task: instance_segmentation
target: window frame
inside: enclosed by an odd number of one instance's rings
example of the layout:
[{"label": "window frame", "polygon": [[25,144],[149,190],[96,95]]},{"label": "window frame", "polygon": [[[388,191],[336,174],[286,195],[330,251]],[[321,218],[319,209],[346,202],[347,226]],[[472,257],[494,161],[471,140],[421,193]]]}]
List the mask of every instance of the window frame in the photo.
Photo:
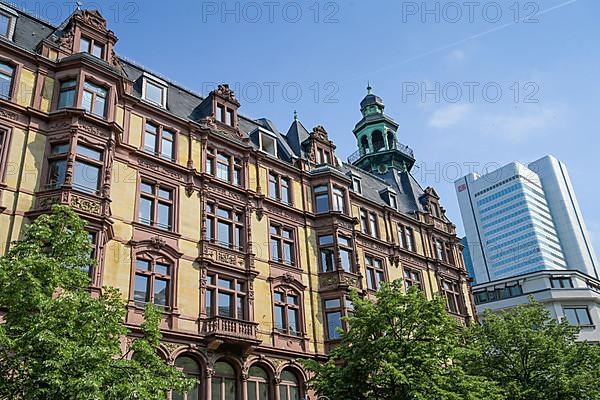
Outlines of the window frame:
[{"label": "window frame", "polygon": [[[207,147],[206,152],[204,166],[204,172],[214,177],[220,181],[228,183],[241,188],[245,187],[245,181],[243,161],[240,157],[228,153],[219,149]],[[219,165],[226,165],[228,175],[226,180],[219,176]],[[219,158],[220,156],[227,159],[227,164],[222,163]]]},{"label": "window frame", "polygon": [[[353,305],[346,295],[343,295],[335,297],[326,297],[322,299],[324,322],[325,341],[337,341],[341,339],[334,327],[335,334],[331,336],[329,320],[330,322],[329,315],[339,313],[341,326],[339,327],[343,330],[347,330],[347,323],[344,318],[352,315]],[[327,306],[327,302],[333,301],[338,300],[337,306],[329,307]]]},{"label": "window frame", "polygon": [[[206,240],[218,246],[241,252],[245,251],[247,242],[246,233],[246,216],[245,211],[238,208],[213,201],[207,201],[204,220],[206,231]],[[229,226],[229,243],[219,241],[219,222]],[[229,213],[229,218],[219,214],[219,210]],[[240,237],[235,236],[241,235],[241,242]]]},{"label": "window frame", "polygon": [[[73,162],[73,169],[71,185],[73,189],[86,193],[99,195],[102,189],[104,170],[103,172],[104,160],[104,149],[99,150],[93,146],[91,146],[87,143],[83,143],[77,142],[75,149],[75,156]],[[82,164],[88,164],[97,169],[97,177],[98,183],[96,189],[92,192],[88,191],[86,187],[75,182],[76,177],[75,172],[76,165],[78,162]],[[99,153],[99,160],[90,157],[82,154],[79,150],[80,146]]]},{"label": "window frame", "polygon": [[[355,258],[354,242],[353,241],[352,235],[346,235],[338,231],[337,233],[321,234],[317,236],[317,242],[319,254],[319,273],[329,273],[338,271],[341,272],[356,274],[357,268]],[[324,267],[324,259],[325,251],[332,256],[333,268],[332,270],[326,270]],[[349,270],[344,269],[341,254],[342,251],[349,253]],[[330,236],[332,237],[332,241],[329,243],[322,243],[321,239]],[[346,240],[348,244],[340,244],[340,238]],[[338,260],[340,260],[340,265],[338,265]]]},{"label": "window frame", "polygon": [[[574,287],[573,281],[571,277],[550,277],[551,288],[554,289],[573,289]],[[568,285],[564,285],[565,282],[568,282]]]},{"label": "window frame", "polygon": [[420,270],[413,268],[403,268],[403,280],[404,286],[407,291],[414,286],[418,288],[419,290],[423,291],[423,285],[422,274]]},{"label": "window frame", "polygon": [[367,287],[368,290],[376,291],[381,288],[381,284],[387,281],[386,274],[385,262],[383,258],[379,257],[367,253],[365,253],[364,257],[365,269],[366,271]]},{"label": "window frame", "polygon": [[[76,77],[65,77],[62,79],[58,80],[57,84],[58,84],[56,110],[62,110],[66,108],[72,108],[76,107],[77,100],[77,96],[79,81]],[[61,100],[67,92],[73,92],[73,98],[70,104],[61,105]],[[68,83],[74,84],[66,87],[63,86]]]},{"label": "window frame", "polygon": [[[146,73],[142,74],[142,100],[148,103],[159,107],[165,109],[167,108],[168,90],[168,84],[165,82],[157,78]],[[161,89],[161,102],[159,103],[153,100],[148,98],[147,94],[148,92],[147,85],[150,84],[157,88]]]},{"label": "window frame", "polygon": [[[142,150],[148,154],[152,154],[160,159],[172,162],[176,162],[177,148],[177,131],[171,128],[167,128],[163,125],[147,118],[144,124],[144,133],[142,136]],[[166,157],[163,153],[163,148],[165,139],[164,135],[165,131],[172,135],[172,140],[168,140],[171,144],[171,155]],[[155,136],[155,141],[154,146],[151,146],[146,143],[146,137],[150,134]],[[153,135],[149,129],[149,125],[155,129]]]},{"label": "window frame", "polygon": [[[268,176],[268,194],[269,198],[279,201],[284,204],[291,206],[293,205],[292,202],[293,197],[292,194],[292,181],[289,177],[285,177],[281,174],[273,171],[269,171]],[[283,195],[285,187],[287,190],[287,200]]]},{"label": "window frame", "polygon": [[[296,238],[296,232],[295,228],[289,228],[280,223],[274,222],[269,223],[269,240],[270,260],[277,263],[292,267],[296,267],[297,263]],[[284,249],[287,244],[289,246],[291,254],[289,262],[285,261],[285,253]],[[274,251],[274,243],[277,243],[277,256]],[[282,233],[289,232],[289,236],[287,237]]]},{"label": "window frame", "polygon": [[[574,326],[583,327],[587,327],[594,326],[594,324],[589,311],[589,307],[586,305],[581,306],[577,306],[573,305],[574,306],[563,306],[563,317],[570,325]],[[567,314],[567,310],[573,310],[578,323],[574,324],[568,319]],[[583,310],[585,313],[586,318],[588,323],[582,323],[579,312],[577,312]]]},{"label": "window frame", "polygon": [[[273,328],[276,333],[297,337],[301,337],[304,336],[304,328],[302,308],[302,294],[297,290],[288,286],[280,285],[273,289]],[[294,332],[290,331],[289,316],[290,310],[294,311],[296,316],[296,331]],[[284,327],[280,328],[276,326],[277,322],[277,310],[279,307],[282,311],[282,322]],[[296,303],[290,303],[289,299],[291,296],[296,298]],[[278,294],[282,295],[285,301],[276,299]]]},{"label": "window frame", "polygon": [[449,279],[443,278],[440,282],[440,288],[444,297],[446,300],[446,307],[449,312],[456,315],[463,315],[463,307],[461,289],[459,282]]},{"label": "window frame", "polygon": [[8,6],[4,4],[0,4],[0,15],[6,17],[7,21],[7,28],[6,32],[0,32],[0,35],[4,37],[9,41],[13,41],[16,24],[17,20],[19,16],[18,13]]},{"label": "window frame", "polygon": [[[176,232],[176,224],[177,188],[164,184],[163,183],[149,178],[142,177],[138,184],[138,203],[137,222],[145,226],[170,232]],[[158,219],[159,213],[158,211],[161,204],[169,207],[169,220],[170,224],[166,227],[159,224]],[[141,208],[142,198],[151,202],[151,206],[149,223],[142,221]],[[172,198],[168,199],[160,196],[160,191],[162,190],[170,192]],[[150,185],[152,188],[152,193],[144,192],[141,185]]]},{"label": "window frame", "polygon": [[15,82],[17,78],[18,66],[9,60],[4,59],[0,59],[0,63],[11,69],[10,73],[2,68],[0,68],[0,74],[4,76],[9,77],[8,82],[9,80],[9,86],[5,97],[0,91],[0,99],[11,101],[14,96]]},{"label": "window frame", "polygon": [[[85,79],[81,88],[81,103],[80,107],[85,110],[88,114],[93,115],[100,118],[106,119],[108,112],[110,97],[110,88],[109,88],[103,84],[96,83],[95,80]],[[104,106],[100,115],[97,111],[96,106],[97,98],[104,98]],[[87,94],[91,94],[90,109],[84,108],[84,96]],[[104,91],[105,93],[104,97],[101,96],[99,92]],[[94,89],[87,88],[86,85],[92,86]]]},{"label": "window frame", "polygon": [[[87,53],[91,55],[100,59],[105,59],[106,43],[87,36],[81,35],[79,39],[79,53]],[[86,41],[88,44],[87,49],[82,50],[82,41]],[[93,52],[95,48],[100,48],[100,55],[97,55]]]},{"label": "window frame", "polygon": [[[249,305],[248,301],[249,295],[249,285],[247,279],[238,277],[217,271],[209,271],[206,276],[206,284],[202,311],[206,316],[207,319],[218,318],[224,318],[241,321],[249,321]],[[219,298],[221,293],[231,296],[229,305],[230,315],[221,315],[219,308]],[[231,282],[231,287],[229,288],[218,285],[222,280]],[[242,317],[239,316],[238,301],[241,297]],[[210,293],[211,300],[209,305],[208,297],[208,293]],[[242,285],[240,290],[238,285]]]},{"label": "window frame", "polygon": [[[321,184],[315,184],[312,188],[314,212],[316,214],[322,214],[334,212],[338,212],[344,214],[346,214],[348,208],[346,199],[347,193],[346,189],[342,186],[337,185],[335,184],[323,183]],[[327,197],[327,210],[322,210],[319,206],[320,203],[319,199]],[[326,191],[322,188],[328,189]]]},{"label": "window frame", "polygon": [[[173,278],[175,266],[173,262],[163,257],[154,257],[150,256],[145,253],[140,253],[134,258],[133,267],[134,271],[133,276],[134,281],[131,299],[136,307],[145,307],[146,304],[152,304],[165,310],[173,309],[174,299],[173,289],[174,291]],[[155,304],[155,284],[157,280],[166,281],[165,301],[165,305]],[[142,302],[137,300],[135,290],[138,276],[142,276],[147,279],[146,292],[146,300]],[[156,272],[156,268],[157,264],[167,267],[167,275]],[[148,262],[149,269],[146,270],[138,268],[138,261]]]}]

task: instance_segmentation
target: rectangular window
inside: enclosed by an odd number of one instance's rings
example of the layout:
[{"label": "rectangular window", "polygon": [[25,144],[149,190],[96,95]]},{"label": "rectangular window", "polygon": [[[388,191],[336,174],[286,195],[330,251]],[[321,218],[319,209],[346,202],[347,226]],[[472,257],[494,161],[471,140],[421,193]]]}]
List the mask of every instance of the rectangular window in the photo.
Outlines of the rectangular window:
[{"label": "rectangular window", "polygon": [[84,85],[82,100],[82,108],[88,112],[101,117],[105,117],[106,111],[107,90],[97,85],[93,84],[89,82],[85,82]]},{"label": "rectangular window", "polygon": [[397,209],[397,203],[396,196],[390,193],[389,196],[389,204],[391,208],[396,209]]},{"label": "rectangular window", "polygon": [[448,311],[455,314],[459,314],[461,311],[461,300],[460,291],[458,283],[446,280],[442,280],[442,292],[446,300],[447,306]]},{"label": "rectangular window", "polygon": [[353,191],[359,194],[362,194],[362,186],[361,179],[356,177],[353,177],[352,182]]},{"label": "rectangular window", "polygon": [[235,249],[240,251],[244,251],[244,218],[242,213],[220,206],[219,207],[211,203],[207,205],[206,222],[207,240],[224,247]]},{"label": "rectangular window", "polygon": [[91,54],[99,58],[103,58],[104,50],[104,45],[95,41],[91,39],[86,38],[82,36],[80,39],[80,52],[83,52]]},{"label": "rectangular window", "polygon": [[336,211],[340,212],[345,213],[345,211],[344,190],[338,187],[334,187],[333,190],[333,210]]},{"label": "rectangular window", "polygon": [[102,152],[83,145],[77,145],[77,153],[73,168],[73,187],[80,190],[90,193],[97,193],[100,188],[100,181],[102,168],[103,164],[102,159]]},{"label": "rectangular window", "polygon": [[575,326],[588,326],[592,325],[592,323],[589,312],[587,307],[563,307],[565,317],[569,324]]},{"label": "rectangular window", "polygon": [[282,176],[276,173],[271,172],[269,175],[269,197],[273,199],[278,200],[286,204],[291,204],[290,179]]},{"label": "rectangular window", "polygon": [[278,332],[294,335],[301,335],[300,324],[300,312],[299,297],[296,293],[285,289],[281,288],[274,291],[275,328]]},{"label": "rectangular window", "polygon": [[325,300],[324,304],[326,320],[327,332],[327,336],[329,340],[335,340],[340,338],[340,334],[338,331],[338,329],[342,328],[342,308],[340,299],[328,299],[330,300]]},{"label": "rectangular window", "polygon": [[404,227],[400,224],[398,222],[397,227],[398,245],[402,248],[406,248],[405,241],[405,236]]},{"label": "rectangular window", "polygon": [[329,212],[329,194],[328,187],[324,185],[320,186],[317,186],[314,188],[315,204],[316,213],[324,213]]},{"label": "rectangular window", "polygon": [[160,307],[169,307],[171,300],[170,290],[171,284],[171,265],[167,263],[143,258],[137,258],[135,265],[134,294],[133,299],[137,306],[141,306],[147,303],[152,303]]},{"label": "rectangular window", "polygon": [[[268,135],[261,132],[260,135],[260,140],[261,150],[276,157],[277,155],[277,144],[276,140],[272,137]],[[232,125],[229,122],[228,125]]]},{"label": "rectangular window", "polygon": [[58,105],[58,109],[68,108],[74,106],[77,81],[73,79],[74,80],[67,80],[60,83],[59,96]]},{"label": "rectangular window", "polygon": [[166,96],[167,88],[146,78],[144,80],[144,99],[159,106],[164,108],[166,105]]},{"label": "rectangular window", "polygon": [[405,234],[405,248],[410,251],[414,251],[414,236],[412,228],[407,227],[406,226],[404,230]]},{"label": "rectangular window", "polygon": [[321,272],[331,272],[335,270],[335,261],[334,244],[334,240],[332,235],[319,236],[320,254]]},{"label": "rectangular window", "polygon": [[174,143],[175,137],[174,133],[166,129],[162,126],[147,122],[145,126],[143,147],[146,152],[154,154],[172,162],[175,158],[174,151]]},{"label": "rectangular window", "polygon": [[375,213],[369,213],[369,230],[370,235],[379,238],[379,234],[377,216]]},{"label": "rectangular window", "polygon": [[50,153],[48,160],[48,170],[47,189],[54,189],[62,186],[65,182],[66,175],[67,157],[69,149],[69,143],[51,144]]},{"label": "rectangular window", "polygon": [[[321,272],[331,272],[336,270],[336,260],[334,239],[333,235],[325,235],[319,237],[319,247],[321,267]],[[353,251],[351,239],[340,234],[337,238],[340,263],[341,261],[340,269],[344,270],[344,271],[353,273],[354,271]]]},{"label": "rectangular window", "polygon": [[223,152],[208,148],[207,151],[205,165],[205,173],[215,176],[220,179],[238,186],[243,186],[243,168],[241,160],[239,158],[233,157]]},{"label": "rectangular window", "polygon": [[10,99],[11,95],[12,88],[12,84],[14,73],[14,67],[6,63],[0,62],[0,98],[5,99]]},{"label": "rectangular window", "polygon": [[416,287],[420,290],[422,290],[421,278],[421,274],[417,271],[412,269],[405,268],[403,272],[404,282],[405,287],[408,291],[411,287]]},{"label": "rectangular window", "polygon": [[8,38],[9,34],[12,18],[7,15],[3,14],[5,13],[0,13],[0,35],[4,36],[4,37]]},{"label": "rectangular window", "polygon": [[207,276],[207,285],[205,299],[205,311],[208,317],[212,317],[217,316],[242,320],[246,319],[246,303],[247,299],[245,287],[246,288],[245,281],[238,279],[224,276],[214,273]]},{"label": "rectangular window", "polygon": [[434,239],[434,243],[436,258],[441,261],[445,261],[443,246],[442,242],[438,239]]},{"label": "rectangular window", "polygon": [[173,213],[174,201],[173,190],[165,187],[158,184],[142,181],[140,188],[139,217],[139,222],[145,225],[151,226],[167,230],[172,230],[173,226]]},{"label": "rectangular window", "polygon": [[279,225],[271,224],[270,229],[271,255],[271,260],[293,266],[295,263],[295,253],[294,231],[291,229],[285,228]]},{"label": "rectangular window", "polygon": [[554,277],[550,279],[552,288],[572,288],[574,287],[571,278],[565,277]]},{"label": "rectangular window", "polygon": [[383,263],[382,259],[376,258],[369,255],[365,255],[365,262],[367,277],[367,285],[369,289],[373,290],[377,290],[381,287],[381,283],[385,281],[384,274],[384,270]]}]

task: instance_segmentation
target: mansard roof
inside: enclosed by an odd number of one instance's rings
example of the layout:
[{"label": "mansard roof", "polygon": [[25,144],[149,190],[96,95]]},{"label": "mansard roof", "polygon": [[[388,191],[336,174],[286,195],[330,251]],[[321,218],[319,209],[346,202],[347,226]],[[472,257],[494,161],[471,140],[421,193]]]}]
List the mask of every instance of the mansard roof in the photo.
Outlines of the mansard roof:
[{"label": "mansard roof", "polygon": [[[364,199],[386,207],[386,202],[380,194],[387,189],[396,192],[399,211],[411,215],[424,209],[419,200],[424,193],[423,189],[409,172],[390,169],[387,173],[377,176],[341,161],[339,167],[331,166],[327,167],[345,175],[352,174],[361,178]],[[148,74],[167,82],[167,112],[181,119],[197,121],[207,113],[202,107],[206,107],[205,97],[120,55],[118,58],[122,68],[121,74],[133,83],[133,95],[142,99],[142,75]],[[257,141],[252,139],[251,134],[260,128],[271,132],[278,142],[278,156],[284,162],[291,163],[294,158],[309,159],[302,143],[307,142],[311,134],[296,117],[285,135],[267,118],[255,119],[238,114],[238,125],[241,132],[250,138],[250,143],[257,147]],[[42,20],[18,9],[4,0],[0,0],[0,4],[5,4],[18,13],[12,44],[31,52],[36,52],[43,40],[59,40],[68,24],[68,20],[80,11],[76,10],[67,20],[57,26]],[[66,59],[81,57],[108,67],[115,68],[104,61],[83,53],[72,55]],[[383,118],[389,123],[397,127],[396,122],[384,114]],[[370,116],[361,120],[359,124],[372,121]],[[320,168],[311,172],[321,172]],[[381,119],[380,115],[373,117]]]}]

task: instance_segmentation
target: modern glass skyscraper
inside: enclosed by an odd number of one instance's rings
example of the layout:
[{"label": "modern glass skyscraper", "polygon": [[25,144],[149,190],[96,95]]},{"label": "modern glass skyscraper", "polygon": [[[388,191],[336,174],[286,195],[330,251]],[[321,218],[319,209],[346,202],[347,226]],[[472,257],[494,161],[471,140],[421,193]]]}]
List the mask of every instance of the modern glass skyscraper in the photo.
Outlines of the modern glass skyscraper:
[{"label": "modern glass skyscraper", "polygon": [[565,166],[552,156],[548,156],[527,165],[514,162],[485,175],[470,174],[456,181],[455,185],[468,242],[468,248],[476,284],[542,270],[560,270],[575,269],[598,278],[597,263]]}]

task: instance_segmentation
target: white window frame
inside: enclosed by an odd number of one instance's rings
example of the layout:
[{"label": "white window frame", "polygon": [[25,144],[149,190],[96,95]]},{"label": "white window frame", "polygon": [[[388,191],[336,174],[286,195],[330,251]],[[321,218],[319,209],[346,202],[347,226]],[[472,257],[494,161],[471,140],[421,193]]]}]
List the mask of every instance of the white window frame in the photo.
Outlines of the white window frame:
[{"label": "white window frame", "polygon": [[[278,156],[278,141],[276,136],[270,132],[266,130],[259,129],[258,131],[259,143],[259,147],[260,151],[275,157],[277,158]],[[263,142],[263,136],[267,136],[269,140],[272,140],[273,144],[273,153],[270,152],[264,149]]]},{"label": "white window frame", "polygon": [[[11,41],[13,41],[13,40],[16,24],[17,19],[19,15],[16,11],[9,7],[5,5],[0,3],[0,13],[1,13],[10,18],[10,20],[6,38]],[[1,34],[0,34],[0,36],[5,36]]]},{"label": "white window frame", "polygon": [[[162,80],[148,74],[144,73],[142,77],[143,81],[142,82],[142,99],[149,103],[163,108],[167,108],[167,97],[168,83]],[[147,87],[148,83],[149,83],[157,87],[161,88],[162,92],[161,99],[161,103],[158,103],[152,100],[147,98]]]}]

